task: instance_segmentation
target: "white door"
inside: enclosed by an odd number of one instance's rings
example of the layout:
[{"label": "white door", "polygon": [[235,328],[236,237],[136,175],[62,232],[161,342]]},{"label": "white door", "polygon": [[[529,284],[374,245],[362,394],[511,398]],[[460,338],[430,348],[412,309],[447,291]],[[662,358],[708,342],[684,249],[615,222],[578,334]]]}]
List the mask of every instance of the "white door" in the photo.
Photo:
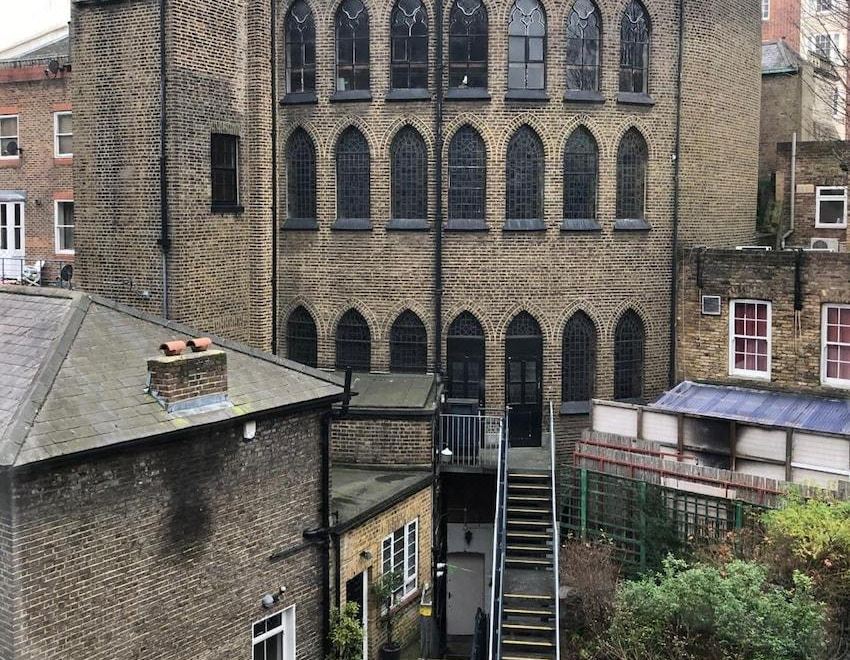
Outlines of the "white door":
[{"label": "white door", "polygon": [[0,280],[10,279],[15,280],[20,280],[24,256],[25,242],[24,202],[0,202]]},{"label": "white door", "polygon": [[447,609],[447,635],[474,635],[474,625],[476,613],[478,608],[484,609],[484,554],[476,553],[448,553],[447,558],[447,566],[448,570],[447,581],[448,598]]}]

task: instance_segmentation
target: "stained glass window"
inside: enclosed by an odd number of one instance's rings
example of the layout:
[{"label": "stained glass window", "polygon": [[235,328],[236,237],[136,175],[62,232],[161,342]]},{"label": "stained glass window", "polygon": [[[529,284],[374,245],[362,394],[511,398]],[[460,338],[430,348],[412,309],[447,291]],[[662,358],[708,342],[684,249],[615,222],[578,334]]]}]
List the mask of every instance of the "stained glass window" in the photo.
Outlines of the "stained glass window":
[{"label": "stained glass window", "polygon": [[449,176],[448,209],[449,219],[485,219],[486,183],[486,153],[483,141],[478,132],[469,125],[465,125],[456,132],[449,145],[449,163],[448,172]]},{"label": "stained glass window", "polygon": [[546,20],[542,5],[536,0],[516,0],[511,10],[508,30],[509,50],[508,89],[528,89],[541,90],[545,88]]},{"label": "stained glass window", "polygon": [[649,20],[646,10],[637,0],[631,0],[623,14],[621,22],[620,71],[619,88],[620,92],[641,93],[647,93],[648,87],[650,29]]},{"label": "stained glass window", "polygon": [[368,143],[362,133],[352,125],[342,133],[338,141],[336,150],[337,200],[337,218],[356,219],[368,219],[370,215],[370,156]]},{"label": "stained glass window", "polygon": [[371,335],[368,324],[362,315],[352,308],[344,314],[337,325],[336,336],[336,369],[343,369],[350,367],[356,371],[369,372],[371,365]]},{"label": "stained glass window", "polygon": [[641,399],[643,390],[644,354],[645,332],[643,323],[639,316],[632,310],[628,310],[621,318],[615,329],[614,350],[614,396],[616,400],[633,399]]},{"label": "stained glass window", "polygon": [[567,18],[566,31],[567,61],[567,90],[599,91],[600,84],[601,19],[598,10],[592,0],[576,0]]},{"label": "stained glass window", "polygon": [[579,311],[572,316],[565,326],[563,334],[562,387],[562,401],[566,402],[581,401],[589,401],[594,395],[595,374],[596,368],[597,334],[594,322],[583,312]]},{"label": "stained glass window", "polygon": [[397,89],[426,88],[428,71],[428,25],[425,7],[420,0],[398,0],[392,14],[391,23],[392,38],[391,47],[391,87]]},{"label": "stained glass window", "polygon": [[285,24],[286,28],[286,82],[287,92],[293,93],[315,90],[315,49],[316,43],[314,18],[310,8],[304,0],[296,0],[287,15]]},{"label": "stained glass window", "polygon": [[567,142],[564,155],[563,191],[564,195],[564,217],[568,219],[596,219],[596,210],[598,171],[598,147],[596,141],[588,129],[579,126],[571,135]]},{"label": "stained glass window", "polygon": [[456,0],[450,12],[449,27],[449,86],[457,88],[487,88],[488,39],[488,17],[486,9],[480,0]]},{"label": "stained glass window", "polygon": [[336,18],[336,91],[368,90],[370,86],[369,65],[369,19],[367,10],[361,0],[344,0],[340,6]]},{"label": "stained glass window", "polygon": [[313,142],[309,135],[303,129],[299,128],[290,136],[287,146],[287,217],[291,219],[316,219],[316,173],[315,150]]},{"label": "stained glass window", "polygon": [[544,155],[542,142],[533,129],[525,125],[520,127],[511,139],[507,149],[506,164],[506,218],[511,219],[543,219],[543,191]]},{"label": "stained glass window", "polygon": [[620,143],[617,158],[617,186],[616,217],[623,219],[643,219],[645,215],[646,183],[648,152],[646,142],[643,137],[636,129],[632,128],[625,134]]},{"label": "stained glass window", "polygon": [[390,372],[400,372],[423,373],[427,370],[427,334],[424,324],[414,312],[406,309],[393,323],[390,334]]},{"label": "stained glass window", "polygon": [[300,306],[291,313],[287,322],[287,355],[289,359],[312,367],[317,367],[317,329],[312,316],[304,307]]},{"label": "stained glass window", "polygon": [[413,128],[408,126],[401,129],[394,138],[391,147],[392,169],[392,217],[398,219],[425,219],[427,215],[427,150],[421,135]]}]

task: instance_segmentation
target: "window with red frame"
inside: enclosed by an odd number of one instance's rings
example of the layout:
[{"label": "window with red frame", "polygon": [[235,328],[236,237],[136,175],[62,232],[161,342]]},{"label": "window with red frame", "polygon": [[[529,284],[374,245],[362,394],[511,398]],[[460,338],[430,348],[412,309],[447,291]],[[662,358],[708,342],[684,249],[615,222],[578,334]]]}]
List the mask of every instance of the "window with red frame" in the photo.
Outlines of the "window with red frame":
[{"label": "window with red frame", "polygon": [[823,383],[846,387],[850,387],[850,305],[825,305],[823,315],[823,334],[824,356],[822,369]]},{"label": "window with red frame", "polygon": [[770,321],[771,307],[769,302],[749,301],[732,301],[732,322],[730,342],[730,374],[737,375],[768,378],[770,373]]}]

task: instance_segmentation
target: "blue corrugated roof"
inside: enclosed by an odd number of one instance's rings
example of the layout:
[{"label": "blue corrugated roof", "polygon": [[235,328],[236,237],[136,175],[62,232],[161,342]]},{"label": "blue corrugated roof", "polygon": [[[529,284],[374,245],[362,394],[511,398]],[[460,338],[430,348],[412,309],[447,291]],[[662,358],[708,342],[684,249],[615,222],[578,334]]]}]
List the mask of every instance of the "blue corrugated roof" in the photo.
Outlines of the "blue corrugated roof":
[{"label": "blue corrugated roof", "polygon": [[774,426],[787,427],[808,431],[850,435],[850,399],[830,399],[806,395],[764,391],[736,387],[712,385],[684,381],[660,397],[651,407],[673,412],[699,415]]}]

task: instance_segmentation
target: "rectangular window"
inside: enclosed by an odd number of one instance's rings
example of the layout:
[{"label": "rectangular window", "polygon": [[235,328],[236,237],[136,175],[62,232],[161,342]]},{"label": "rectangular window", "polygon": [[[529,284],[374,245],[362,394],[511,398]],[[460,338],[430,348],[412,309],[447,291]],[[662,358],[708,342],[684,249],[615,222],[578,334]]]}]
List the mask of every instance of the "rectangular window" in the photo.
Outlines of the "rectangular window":
[{"label": "rectangular window", "polygon": [[816,190],[816,211],[815,226],[829,228],[843,228],[847,226],[847,187],[834,187],[818,186]]},{"label": "rectangular window", "polygon": [[770,379],[771,359],[771,303],[763,301],[745,300],[734,300],[730,306],[730,335],[729,350],[730,358],[729,371],[730,375],[764,379]]},{"label": "rectangular window", "polygon": [[238,136],[213,133],[211,137],[211,180],[212,194],[211,201],[213,209],[226,210],[235,210],[239,205],[238,188]]},{"label": "rectangular window", "polygon": [[393,604],[396,604],[415,591],[417,587],[418,563],[418,520],[413,520],[395,531],[383,540],[382,549],[382,573],[397,572],[402,578],[401,586],[393,595]]},{"label": "rectangular window", "polygon": [[766,21],[769,20],[770,14],[770,0],[761,0],[762,20]]},{"label": "rectangular window", "polygon": [[846,388],[850,388],[850,305],[842,304],[825,304],[822,309],[822,345],[821,380],[823,384]]},{"label": "rectangular window", "polygon": [[74,216],[74,202],[66,200],[57,200],[55,203],[55,249],[56,253],[74,254],[74,229],[75,225]]},{"label": "rectangular window", "polygon": [[0,117],[0,158],[17,158],[19,153],[18,119],[18,115],[5,115]]},{"label": "rectangular window", "polygon": [[73,156],[73,143],[72,112],[56,112],[54,115],[54,153],[55,157],[69,157]]},{"label": "rectangular window", "polygon": [[832,0],[816,0],[816,8],[817,12],[822,12],[831,11],[833,7],[833,3]]},{"label": "rectangular window", "polygon": [[295,622],[295,605],[252,624],[252,660],[295,660],[296,637]]},{"label": "rectangular window", "polygon": [[833,34],[826,33],[815,35],[812,43],[814,54],[818,57],[828,62],[841,62],[839,47],[840,45],[840,34],[837,33]]}]

